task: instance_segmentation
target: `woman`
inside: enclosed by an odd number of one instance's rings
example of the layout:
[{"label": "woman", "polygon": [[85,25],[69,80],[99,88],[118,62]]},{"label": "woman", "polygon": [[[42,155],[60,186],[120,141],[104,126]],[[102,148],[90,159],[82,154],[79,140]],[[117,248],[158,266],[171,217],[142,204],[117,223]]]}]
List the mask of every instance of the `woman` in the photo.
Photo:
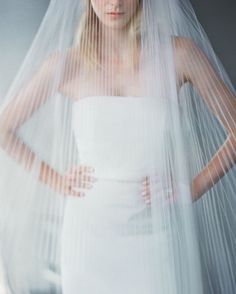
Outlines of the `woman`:
[{"label": "woman", "polygon": [[[215,185],[233,166],[236,160],[236,101],[234,93],[226,84],[202,49],[190,38],[171,34],[172,23],[176,21],[166,3],[162,1],[120,0],[87,0],[79,24],[74,45],[66,50],[59,50],[50,55],[33,77],[5,106],[0,116],[1,136],[1,147],[28,170],[34,170],[38,179],[49,187],[52,194],[58,193],[67,196],[61,236],[61,256],[60,260],[62,293],[104,293],[204,293],[204,285],[201,275],[199,248],[195,245],[196,235],[191,203],[199,199]],[[70,159],[73,169],[63,173],[36,155],[32,148],[20,139],[16,131],[27,120],[55,93],[59,99],[68,99],[72,104],[71,124],[79,157],[79,165],[75,165],[75,156],[70,139],[63,143],[64,159]],[[207,164],[189,181],[191,167],[187,168],[181,131],[178,101],[170,98],[175,96],[175,89],[178,94],[186,83],[190,83],[202,98],[205,104],[227,132],[227,138]],[[54,115],[55,123],[61,123],[62,129],[67,130],[69,115],[60,120]],[[27,283],[16,293],[28,293],[30,287]],[[154,12],[162,12],[166,19],[155,18]],[[67,111],[58,104],[57,112],[67,115]],[[79,5],[75,1],[71,1],[71,10]],[[230,276],[222,280],[222,286],[228,280],[233,284]],[[201,164],[196,155],[192,162]],[[63,158],[57,157],[56,161],[62,165]],[[67,9],[63,15],[70,19]],[[215,138],[221,137],[216,131]],[[9,274],[15,270],[9,268]],[[56,249],[52,246],[51,252]]]}]

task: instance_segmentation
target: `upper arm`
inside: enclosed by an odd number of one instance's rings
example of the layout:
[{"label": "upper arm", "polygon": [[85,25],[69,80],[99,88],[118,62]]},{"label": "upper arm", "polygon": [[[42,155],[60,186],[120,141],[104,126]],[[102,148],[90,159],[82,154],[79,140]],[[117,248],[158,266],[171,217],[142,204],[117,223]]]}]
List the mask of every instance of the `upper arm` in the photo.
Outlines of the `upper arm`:
[{"label": "upper arm", "polygon": [[[73,71],[68,71],[68,66],[71,66],[68,61],[71,59],[71,51],[67,51],[69,52],[64,56],[59,52],[53,52],[43,63],[37,71],[33,74],[31,78],[12,98],[7,104],[5,108],[2,112],[0,118],[0,128],[2,132],[14,131],[28,119],[29,119],[36,110],[57,90],[61,83],[65,83],[69,76],[65,73]],[[62,63],[67,64],[65,67]]]},{"label": "upper arm", "polygon": [[183,82],[189,81],[192,84],[209,108],[221,123],[223,124],[227,131],[236,134],[236,97],[222,79],[207,56],[199,46],[197,46],[195,42],[187,38],[181,37],[175,37],[175,56],[176,68],[179,78]]}]

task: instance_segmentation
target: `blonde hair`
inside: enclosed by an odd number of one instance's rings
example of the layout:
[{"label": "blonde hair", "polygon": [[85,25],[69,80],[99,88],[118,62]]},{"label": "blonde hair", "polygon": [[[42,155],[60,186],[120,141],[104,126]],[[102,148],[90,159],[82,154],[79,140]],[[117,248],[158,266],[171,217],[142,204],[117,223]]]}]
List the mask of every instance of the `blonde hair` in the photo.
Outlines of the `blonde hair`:
[{"label": "blonde hair", "polygon": [[[101,68],[101,63],[100,59],[101,47],[100,37],[99,26],[100,21],[95,13],[90,0],[86,0],[86,7],[78,26],[75,36],[74,40],[74,44],[79,46],[80,55],[87,66],[97,67]],[[133,44],[130,47],[130,58],[126,58],[132,63],[134,63],[133,53],[135,49],[138,49],[140,45],[140,27],[141,17],[142,1],[140,0],[139,5],[135,13],[129,23],[127,30],[130,40],[129,44]]]}]

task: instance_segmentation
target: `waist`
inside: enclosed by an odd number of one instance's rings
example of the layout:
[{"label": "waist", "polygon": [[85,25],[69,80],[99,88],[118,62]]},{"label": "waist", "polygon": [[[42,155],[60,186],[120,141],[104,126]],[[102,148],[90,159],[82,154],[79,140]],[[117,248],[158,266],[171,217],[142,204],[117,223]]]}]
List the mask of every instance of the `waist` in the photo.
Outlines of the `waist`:
[{"label": "waist", "polygon": [[139,183],[143,181],[144,177],[149,177],[150,179],[155,178],[157,181],[157,177],[158,175],[160,182],[161,180],[161,174],[163,174],[163,169],[160,167],[155,167],[143,165],[138,165],[130,166],[127,164],[122,165],[124,166],[118,165],[110,165],[102,163],[96,163],[92,161],[81,161],[80,165],[90,166],[94,168],[94,178],[95,176],[98,180],[102,180],[105,182],[110,182]]}]

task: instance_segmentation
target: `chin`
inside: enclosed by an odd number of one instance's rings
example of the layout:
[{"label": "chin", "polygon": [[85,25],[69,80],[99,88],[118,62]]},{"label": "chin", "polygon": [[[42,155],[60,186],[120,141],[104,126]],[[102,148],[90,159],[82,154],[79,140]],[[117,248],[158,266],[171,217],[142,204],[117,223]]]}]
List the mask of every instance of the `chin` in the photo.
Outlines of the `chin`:
[{"label": "chin", "polygon": [[109,24],[105,26],[107,26],[107,27],[112,29],[121,30],[125,28],[127,26],[125,25],[113,24]]},{"label": "chin", "polygon": [[113,21],[107,20],[101,20],[102,23],[105,27],[113,29],[121,30],[125,28],[127,26],[128,22],[126,21],[119,21],[111,20]]},{"label": "chin", "polygon": [[106,28],[119,31],[119,30],[123,30],[126,26],[127,25],[123,25],[111,24],[105,24],[105,26]]}]

